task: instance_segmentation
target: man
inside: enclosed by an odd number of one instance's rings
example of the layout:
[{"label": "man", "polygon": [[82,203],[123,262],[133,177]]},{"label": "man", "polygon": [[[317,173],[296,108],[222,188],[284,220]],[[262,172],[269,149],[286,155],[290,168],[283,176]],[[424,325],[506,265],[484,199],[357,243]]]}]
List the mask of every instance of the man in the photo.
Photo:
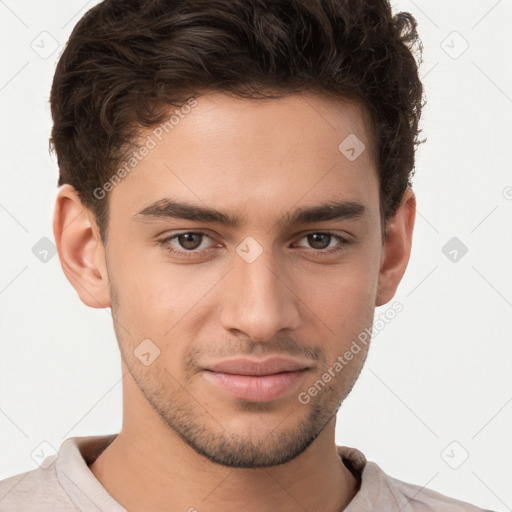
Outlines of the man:
[{"label": "man", "polygon": [[108,0],[91,9],[77,24],[58,63],[51,94],[53,125],[51,143],[58,156],[60,175],[54,218],[54,233],[63,271],[87,307],[111,308],[122,360],[123,382],[123,427],[119,434],[69,439],[37,469],[0,482],[0,510],[260,511],[483,510],[469,504],[390,477],[355,448],[335,447],[336,413],[357,379],[366,358],[375,307],[390,303],[408,264],[415,218],[415,198],[411,185],[423,93],[412,48],[418,41],[414,17],[404,12],[393,17],[388,2],[215,0],[137,2]]}]

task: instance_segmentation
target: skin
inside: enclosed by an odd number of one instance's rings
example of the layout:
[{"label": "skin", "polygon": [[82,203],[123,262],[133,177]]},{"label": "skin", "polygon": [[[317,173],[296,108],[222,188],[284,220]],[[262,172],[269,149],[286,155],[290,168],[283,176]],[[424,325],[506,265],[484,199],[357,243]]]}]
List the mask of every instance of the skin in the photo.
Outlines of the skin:
[{"label": "skin", "polygon": [[[54,231],[62,269],[86,306],[101,308],[110,307],[122,359],[123,385],[123,427],[116,439],[89,468],[111,495],[130,511],[237,510],[255,511],[340,510],[347,506],[358,490],[359,482],[337,456],[335,441],[336,412],[352,388],[366,359],[368,344],[307,405],[298,402],[298,393],[309,389],[366,328],[371,328],[375,307],[388,303],[394,296],[410,257],[416,207],[415,194],[408,188],[395,215],[389,219],[385,241],[381,239],[378,178],[363,110],[356,104],[337,101],[308,92],[260,102],[215,93],[197,98],[198,104],[111,192],[109,202],[110,219],[106,247],[102,245],[93,214],[83,206],[72,186],[61,186],[55,206]],[[232,356],[284,355],[306,360],[310,366],[294,391],[271,401],[254,403],[229,396],[204,379],[203,365]],[[241,217],[240,227],[196,221],[169,219],[137,220],[134,215],[149,204],[165,197],[219,209]],[[359,200],[368,213],[361,217],[281,226],[276,219],[295,208],[315,205],[331,200]],[[169,254],[169,246],[185,252],[194,244],[178,239],[162,244],[163,238],[189,231],[203,231],[209,236],[195,239],[196,256],[190,258]],[[349,134],[355,134],[368,148],[355,160],[350,162],[337,148]],[[147,367],[133,353],[143,339],[151,339],[161,354]],[[248,235],[261,246],[262,253],[250,264],[235,251]],[[322,237],[317,241],[306,235],[331,231],[351,241],[341,252],[325,255],[325,251],[341,244],[336,238]]]}]

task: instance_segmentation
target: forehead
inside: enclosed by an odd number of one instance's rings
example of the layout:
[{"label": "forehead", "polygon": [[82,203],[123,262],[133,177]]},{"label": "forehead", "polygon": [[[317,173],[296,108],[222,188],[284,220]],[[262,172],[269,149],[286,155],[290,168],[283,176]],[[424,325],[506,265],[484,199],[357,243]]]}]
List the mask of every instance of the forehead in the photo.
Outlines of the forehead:
[{"label": "forehead", "polygon": [[358,200],[367,204],[370,214],[378,214],[378,177],[371,151],[371,142],[365,113],[357,103],[339,101],[311,93],[296,94],[276,99],[255,100],[234,98],[219,92],[198,97],[190,108],[170,108],[168,119],[160,125],[141,131],[141,147],[150,148],[139,152],[132,168],[125,164],[125,176],[115,185],[110,195],[111,210],[122,209],[124,216],[133,215],[151,202],[168,197],[178,198],[198,204],[217,206],[261,219],[273,213],[279,215],[293,205],[311,204],[319,200],[334,199]]}]

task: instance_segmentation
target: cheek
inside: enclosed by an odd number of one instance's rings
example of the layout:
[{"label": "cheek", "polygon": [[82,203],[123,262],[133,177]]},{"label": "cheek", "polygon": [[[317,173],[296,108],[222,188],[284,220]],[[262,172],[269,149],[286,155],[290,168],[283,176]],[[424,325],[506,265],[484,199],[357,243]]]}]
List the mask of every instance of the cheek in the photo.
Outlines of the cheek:
[{"label": "cheek", "polygon": [[353,326],[366,325],[368,316],[372,315],[375,307],[375,298],[377,291],[377,285],[378,269],[374,266],[369,265],[362,259],[333,268],[318,269],[311,279],[301,280],[302,295],[298,295],[318,318],[322,320],[331,329],[331,334],[338,333],[344,333]]},{"label": "cheek", "polygon": [[200,268],[190,265],[176,265],[163,261],[151,264],[139,258],[124,258],[114,270],[112,277],[118,293],[121,307],[119,313],[124,321],[131,326],[131,330],[139,337],[153,337],[162,343],[180,329],[189,324],[194,314],[204,310],[205,298],[223,275],[214,271],[213,267]]},{"label": "cheek", "polygon": [[[313,280],[314,286],[304,287],[302,298],[307,306],[308,314],[316,331],[311,333],[322,347],[326,359],[323,371],[330,369],[336,376],[331,385],[335,388],[344,389],[349,386],[360,370],[367,353],[374,313],[377,289],[378,261],[369,253],[359,253],[357,257],[336,268],[320,269]],[[331,367],[337,360],[338,356],[343,356],[347,351],[351,352],[343,362],[336,365],[338,369],[342,363],[343,368],[340,372]]]}]

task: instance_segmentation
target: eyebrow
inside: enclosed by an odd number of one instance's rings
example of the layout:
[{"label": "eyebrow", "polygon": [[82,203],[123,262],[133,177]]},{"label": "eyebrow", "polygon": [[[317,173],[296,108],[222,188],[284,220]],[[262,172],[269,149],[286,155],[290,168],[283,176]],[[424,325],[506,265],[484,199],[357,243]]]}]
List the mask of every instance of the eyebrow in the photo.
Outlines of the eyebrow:
[{"label": "eyebrow", "polygon": [[[210,223],[218,223],[229,227],[238,228],[242,224],[241,218],[237,215],[211,208],[165,198],[150,204],[131,217],[133,221],[147,221],[167,219],[178,219]],[[275,224],[282,226],[292,226],[301,224],[321,222],[333,220],[354,219],[368,216],[368,210],[360,201],[340,201],[332,200],[327,202],[313,206],[297,208],[282,215]]]}]

